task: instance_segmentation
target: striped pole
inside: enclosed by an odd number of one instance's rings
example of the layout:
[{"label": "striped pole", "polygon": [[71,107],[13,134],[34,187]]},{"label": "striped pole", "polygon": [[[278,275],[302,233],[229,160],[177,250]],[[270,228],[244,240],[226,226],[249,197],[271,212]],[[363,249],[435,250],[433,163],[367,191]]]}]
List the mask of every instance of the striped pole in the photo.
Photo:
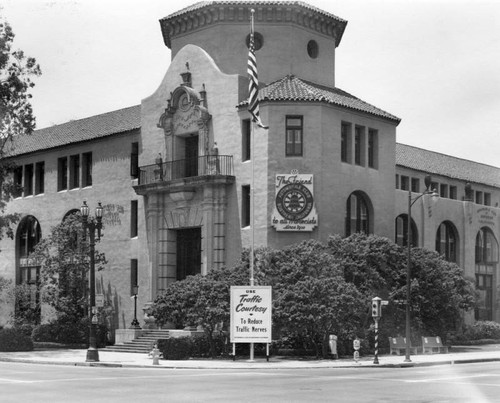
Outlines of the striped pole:
[{"label": "striped pole", "polygon": [[379,364],[378,355],[378,323],[379,319],[378,318],[374,318],[375,320],[375,352],[373,364]]}]

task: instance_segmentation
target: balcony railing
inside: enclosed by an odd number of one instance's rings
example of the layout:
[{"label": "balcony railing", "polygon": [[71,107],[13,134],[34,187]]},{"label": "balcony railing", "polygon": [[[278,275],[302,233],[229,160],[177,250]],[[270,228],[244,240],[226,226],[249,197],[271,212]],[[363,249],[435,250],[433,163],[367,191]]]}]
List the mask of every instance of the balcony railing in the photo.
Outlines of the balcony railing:
[{"label": "balcony railing", "polygon": [[172,161],[140,167],[139,185],[144,185],[156,182],[163,182],[192,177],[207,176],[233,176],[233,157],[224,155],[207,155],[196,158]]}]

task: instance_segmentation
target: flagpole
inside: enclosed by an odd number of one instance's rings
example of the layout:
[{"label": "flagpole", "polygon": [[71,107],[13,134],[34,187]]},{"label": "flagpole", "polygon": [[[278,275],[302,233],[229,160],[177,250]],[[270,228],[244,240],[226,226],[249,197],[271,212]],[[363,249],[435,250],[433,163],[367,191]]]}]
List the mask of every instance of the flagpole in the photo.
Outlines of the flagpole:
[{"label": "flagpole", "polygon": [[[259,107],[259,88],[256,59],[255,55],[254,36],[254,14],[255,10],[251,8],[250,12],[251,28],[249,48],[249,54],[247,71],[249,76],[249,88],[248,109],[252,117],[250,128],[251,154],[252,165],[251,169],[250,202],[250,207],[251,243],[249,260],[250,276],[250,286],[254,287],[254,270],[255,260],[254,256],[255,240],[255,213],[254,205],[255,191],[254,168],[256,160],[255,149],[255,127],[254,123],[260,127],[267,130],[269,127],[263,124],[260,118]],[[250,343],[250,360],[253,361],[254,357],[254,343]]]},{"label": "flagpole", "polygon": [[[254,124],[252,119],[250,127],[251,155],[252,164],[251,175],[251,198],[250,202],[251,226],[251,236],[250,259],[250,286],[253,287],[254,285],[254,255],[255,233],[255,223],[254,208],[255,188],[254,176],[255,154],[254,150],[255,148],[255,129]],[[251,36],[250,40],[253,44],[254,26],[254,9],[251,9]],[[254,343],[250,343],[250,361],[254,361]]]}]

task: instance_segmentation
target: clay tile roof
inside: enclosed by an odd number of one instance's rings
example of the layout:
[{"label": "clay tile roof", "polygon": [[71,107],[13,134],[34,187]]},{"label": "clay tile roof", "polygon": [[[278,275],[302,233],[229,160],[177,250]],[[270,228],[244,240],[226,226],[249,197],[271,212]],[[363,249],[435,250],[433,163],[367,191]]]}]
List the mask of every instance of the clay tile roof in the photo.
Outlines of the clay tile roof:
[{"label": "clay tile roof", "polygon": [[[382,118],[387,119],[399,124],[400,120],[399,118],[372,105],[338,88],[330,88],[309,82],[292,75],[288,75],[283,78],[260,89],[259,92],[259,98],[260,102],[298,101],[305,102],[322,102],[370,114]],[[239,106],[247,105],[248,101],[243,101]]]},{"label": "clay tile roof", "polygon": [[347,21],[333,14],[327,12],[304,2],[300,1],[200,1],[162,18],[164,20],[179,16],[188,13],[198,10],[205,7],[209,7],[229,5],[246,5],[255,7],[260,6],[299,6],[343,23],[347,23]]},{"label": "clay tile roof", "polygon": [[495,167],[427,150],[407,145],[396,143],[396,165],[425,172],[431,174],[439,175],[468,182],[478,183],[500,188],[500,168]]},{"label": "clay tile roof", "polygon": [[32,135],[25,135],[16,137],[12,146],[6,148],[9,157],[38,151],[100,138],[141,128],[141,122],[140,105],[130,107],[69,122],[33,131]]}]

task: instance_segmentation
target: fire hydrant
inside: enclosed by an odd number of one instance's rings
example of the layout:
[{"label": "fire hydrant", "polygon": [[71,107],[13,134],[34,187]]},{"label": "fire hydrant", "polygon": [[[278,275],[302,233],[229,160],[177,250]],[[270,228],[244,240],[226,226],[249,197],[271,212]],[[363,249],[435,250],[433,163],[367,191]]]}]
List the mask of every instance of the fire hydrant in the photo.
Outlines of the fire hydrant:
[{"label": "fire hydrant", "polygon": [[152,356],[153,360],[153,365],[159,365],[159,359],[161,356],[162,355],[157,347],[156,343],[155,345],[154,343],[152,351],[149,354],[149,356]]}]

